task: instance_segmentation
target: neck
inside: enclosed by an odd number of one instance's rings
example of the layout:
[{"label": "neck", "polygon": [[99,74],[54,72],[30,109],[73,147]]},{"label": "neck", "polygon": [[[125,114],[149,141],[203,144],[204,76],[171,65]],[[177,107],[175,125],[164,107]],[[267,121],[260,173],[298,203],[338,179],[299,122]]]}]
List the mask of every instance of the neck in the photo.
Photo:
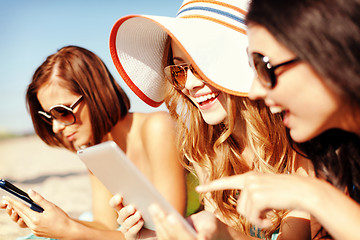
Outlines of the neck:
[{"label": "neck", "polygon": [[359,136],[360,138],[360,125],[359,127],[360,121],[360,109],[356,107],[351,104],[346,105],[348,106],[342,108],[341,112],[338,112],[336,116],[337,116],[335,122],[337,122],[337,126],[336,123],[334,124],[336,128],[340,128],[341,129],[355,134]]},{"label": "neck", "polygon": [[241,155],[250,169],[253,165],[254,153],[249,146],[247,139],[246,128],[245,129],[246,124],[245,123],[240,121],[236,121],[236,122],[232,135],[236,141],[239,145],[239,147],[241,150]]},{"label": "neck", "polygon": [[107,141],[111,140],[117,143],[117,144],[122,150],[126,151],[127,145],[127,138],[131,129],[133,121],[134,115],[133,117],[133,113],[128,113],[125,117],[117,122],[113,127],[109,133],[104,136],[103,141]]},{"label": "neck", "polygon": [[241,121],[236,121],[232,134],[233,136],[240,145],[241,143],[241,146],[245,146],[247,141],[245,140],[246,138],[246,127],[245,129],[246,124]]}]

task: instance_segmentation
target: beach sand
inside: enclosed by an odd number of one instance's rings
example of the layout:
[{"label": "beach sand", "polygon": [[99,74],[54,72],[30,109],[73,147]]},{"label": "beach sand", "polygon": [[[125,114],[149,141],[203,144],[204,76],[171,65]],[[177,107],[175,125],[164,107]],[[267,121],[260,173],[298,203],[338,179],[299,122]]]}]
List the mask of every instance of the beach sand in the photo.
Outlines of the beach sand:
[{"label": "beach sand", "polygon": [[[76,218],[82,213],[91,209],[91,190],[86,168],[76,155],[64,149],[54,148],[48,146],[40,140],[37,136],[18,137],[0,141],[0,178],[6,179],[25,191],[31,188],[38,192],[48,200],[56,204],[71,216]],[[21,229],[12,221],[4,210],[0,210],[0,240],[14,240],[18,237],[25,236],[32,232],[28,229]],[[0,189],[0,197],[6,192]]]}]

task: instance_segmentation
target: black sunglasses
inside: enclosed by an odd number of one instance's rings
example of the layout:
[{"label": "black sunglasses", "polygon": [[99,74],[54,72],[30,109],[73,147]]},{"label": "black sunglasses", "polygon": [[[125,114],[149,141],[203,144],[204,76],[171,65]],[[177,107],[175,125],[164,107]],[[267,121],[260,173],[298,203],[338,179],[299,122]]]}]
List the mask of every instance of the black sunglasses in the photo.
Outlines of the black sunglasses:
[{"label": "black sunglasses", "polygon": [[64,105],[58,105],[52,106],[49,111],[49,112],[42,111],[38,111],[38,113],[46,123],[52,125],[53,121],[54,120],[55,120],[66,126],[74,124],[76,122],[76,118],[74,113],[73,112],[74,108],[83,100],[83,96],[81,96],[69,107],[68,107]]},{"label": "black sunglasses", "polygon": [[291,60],[278,64],[274,66],[270,63],[269,57],[263,55],[255,52],[256,53],[251,53],[250,58],[250,64],[252,68],[256,71],[258,78],[261,84],[265,87],[271,89],[275,87],[277,83],[277,77],[275,73],[275,70],[280,67],[298,62],[300,60],[299,58],[295,58]]},{"label": "black sunglasses", "polygon": [[166,79],[173,85],[175,89],[182,91],[185,87],[187,76],[187,72],[189,68],[193,75],[197,77],[197,78],[202,79],[201,77],[196,71],[190,63],[183,63],[185,64],[175,65],[170,65],[164,68],[164,71]]}]

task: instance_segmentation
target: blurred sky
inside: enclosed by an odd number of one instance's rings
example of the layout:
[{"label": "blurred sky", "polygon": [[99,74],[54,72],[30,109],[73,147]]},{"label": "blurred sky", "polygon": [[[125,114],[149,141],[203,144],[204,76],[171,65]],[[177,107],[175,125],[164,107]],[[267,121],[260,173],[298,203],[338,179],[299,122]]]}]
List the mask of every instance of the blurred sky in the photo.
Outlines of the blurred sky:
[{"label": "blurred sky", "polygon": [[30,116],[25,106],[25,91],[36,68],[45,60],[47,56],[54,53],[63,46],[70,45],[76,45],[84,47],[96,53],[105,63],[111,72],[129,96],[132,103],[132,111],[146,112],[166,109],[163,105],[159,108],[153,109],[138,99],[121,79],[112,62],[109,51],[109,37],[111,29],[118,18],[130,14],[141,14],[170,16],[174,17],[183,0],[157,0],[153,1],[147,0],[0,0],[0,120],[0,132],[7,132],[19,134],[33,132]]}]

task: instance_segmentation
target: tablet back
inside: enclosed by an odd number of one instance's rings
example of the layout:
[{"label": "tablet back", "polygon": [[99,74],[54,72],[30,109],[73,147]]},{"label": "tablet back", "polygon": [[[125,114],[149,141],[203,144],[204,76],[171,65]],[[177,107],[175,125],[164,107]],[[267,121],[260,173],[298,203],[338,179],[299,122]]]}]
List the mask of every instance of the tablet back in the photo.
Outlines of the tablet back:
[{"label": "tablet back", "polygon": [[155,231],[155,226],[148,210],[149,206],[154,203],[158,204],[166,213],[175,213],[187,228],[195,233],[194,230],[185,220],[160,193],[132,162],[118,146],[114,141],[107,141],[91,147],[78,151],[78,155],[87,167],[105,186],[113,195],[120,193],[123,197],[124,206],[125,205],[131,204],[140,212],[144,220],[144,227]]}]

